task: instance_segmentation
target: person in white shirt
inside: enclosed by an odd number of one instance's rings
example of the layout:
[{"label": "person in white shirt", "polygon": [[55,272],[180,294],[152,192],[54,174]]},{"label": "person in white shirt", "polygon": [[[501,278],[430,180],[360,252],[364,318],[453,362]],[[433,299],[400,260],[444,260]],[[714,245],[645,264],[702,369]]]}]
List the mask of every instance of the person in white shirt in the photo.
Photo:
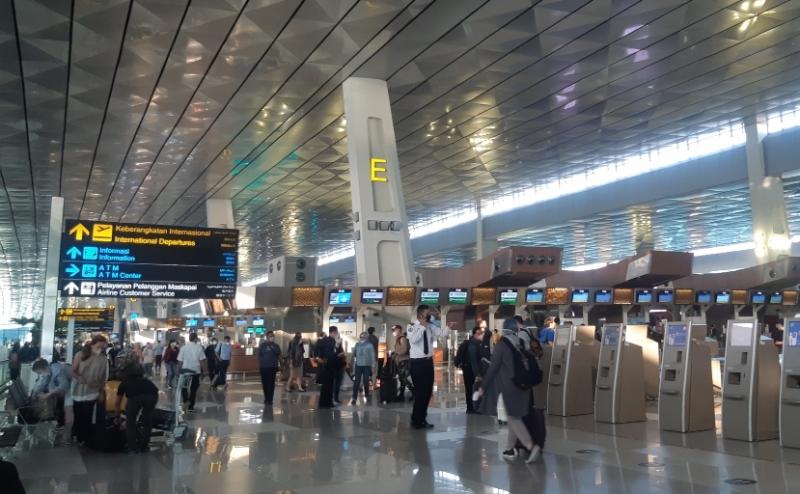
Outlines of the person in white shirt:
[{"label": "person in white shirt", "polygon": [[[434,426],[427,422],[427,411],[433,390],[434,377],[433,354],[433,342],[446,334],[446,330],[434,324],[430,307],[426,305],[420,305],[417,309],[417,318],[408,326],[407,335],[410,346],[410,370],[414,386],[414,402],[411,420],[411,426],[416,429],[430,429]],[[448,323],[447,327],[452,329],[452,323]]]},{"label": "person in white shirt", "polygon": [[189,342],[181,348],[177,359],[180,365],[180,373],[191,375],[191,379],[190,392],[187,394],[185,387],[181,390],[183,401],[189,401],[187,412],[193,412],[196,398],[197,390],[199,387],[201,373],[207,372],[207,364],[204,349],[198,342],[198,337],[196,333],[189,334]]}]

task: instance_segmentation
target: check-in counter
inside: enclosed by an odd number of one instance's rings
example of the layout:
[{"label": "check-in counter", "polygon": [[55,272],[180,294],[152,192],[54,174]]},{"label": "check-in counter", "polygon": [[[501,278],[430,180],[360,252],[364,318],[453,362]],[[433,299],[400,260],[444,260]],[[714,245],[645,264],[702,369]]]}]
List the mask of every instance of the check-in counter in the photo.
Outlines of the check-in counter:
[{"label": "check-in counter", "polygon": [[259,373],[259,363],[257,351],[257,348],[247,347],[235,347],[232,349],[231,360],[228,370],[228,373],[234,374],[239,373],[243,374],[250,373]]}]

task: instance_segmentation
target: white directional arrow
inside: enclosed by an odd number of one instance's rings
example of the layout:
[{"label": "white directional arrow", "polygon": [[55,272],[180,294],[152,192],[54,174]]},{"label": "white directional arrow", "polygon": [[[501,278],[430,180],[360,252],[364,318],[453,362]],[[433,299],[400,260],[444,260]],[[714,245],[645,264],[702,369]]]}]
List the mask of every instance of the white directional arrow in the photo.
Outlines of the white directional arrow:
[{"label": "white directional arrow", "polygon": [[74,295],[75,291],[79,291],[79,286],[73,282],[68,283],[62,290],[66,290],[69,295]]}]

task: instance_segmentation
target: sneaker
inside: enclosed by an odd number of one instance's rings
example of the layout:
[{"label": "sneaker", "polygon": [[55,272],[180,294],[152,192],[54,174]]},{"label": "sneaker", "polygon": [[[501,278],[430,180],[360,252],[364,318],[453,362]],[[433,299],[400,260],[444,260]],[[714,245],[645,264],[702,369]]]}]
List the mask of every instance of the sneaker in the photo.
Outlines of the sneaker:
[{"label": "sneaker", "polygon": [[512,461],[518,458],[518,454],[517,450],[512,448],[503,452],[502,455],[503,458],[508,461]]},{"label": "sneaker", "polygon": [[526,460],[526,463],[530,464],[535,462],[539,460],[541,457],[541,449],[537,444],[530,452]]}]

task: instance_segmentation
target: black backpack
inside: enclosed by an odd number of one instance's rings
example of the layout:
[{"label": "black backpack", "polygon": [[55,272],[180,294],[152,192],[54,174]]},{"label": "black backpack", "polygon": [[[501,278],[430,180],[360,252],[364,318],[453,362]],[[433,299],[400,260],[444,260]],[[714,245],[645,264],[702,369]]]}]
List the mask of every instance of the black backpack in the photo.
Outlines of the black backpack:
[{"label": "black backpack", "polygon": [[457,350],[454,362],[455,367],[461,368],[465,365],[467,356],[466,355],[467,351],[467,347],[469,343],[469,340],[466,340],[460,344]]},{"label": "black backpack", "polygon": [[513,381],[516,386],[524,390],[529,390],[541,383],[543,379],[543,374],[536,359],[531,353],[518,349],[512,342],[505,338],[501,340],[511,349],[513,357],[514,372]]}]

